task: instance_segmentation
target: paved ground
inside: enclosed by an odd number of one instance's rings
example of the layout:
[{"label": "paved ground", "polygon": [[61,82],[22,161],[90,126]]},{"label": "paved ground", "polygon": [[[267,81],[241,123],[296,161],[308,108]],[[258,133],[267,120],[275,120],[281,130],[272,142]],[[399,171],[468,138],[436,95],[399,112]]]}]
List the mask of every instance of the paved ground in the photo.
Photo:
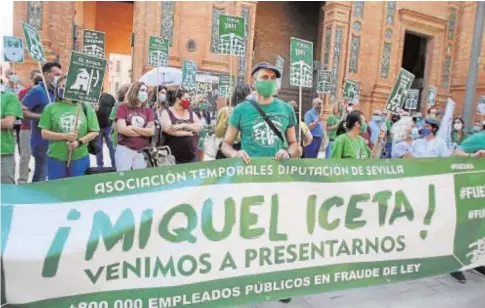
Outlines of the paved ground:
[{"label": "paved ground", "polygon": [[[463,285],[457,282],[447,275],[407,282],[391,284],[375,287],[362,288],[343,291],[325,293],[317,295],[294,298],[292,302],[288,304],[273,302],[242,307],[239,308],[485,308],[485,277],[473,272],[467,272],[468,283]],[[105,146],[104,152],[105,160],[105,166],[110,166],[108,150]],[[94,156],[91,156],[91,166],[96,166],[96,160]],[[31,161],[31,168],[33,171],[33,161]]]}]

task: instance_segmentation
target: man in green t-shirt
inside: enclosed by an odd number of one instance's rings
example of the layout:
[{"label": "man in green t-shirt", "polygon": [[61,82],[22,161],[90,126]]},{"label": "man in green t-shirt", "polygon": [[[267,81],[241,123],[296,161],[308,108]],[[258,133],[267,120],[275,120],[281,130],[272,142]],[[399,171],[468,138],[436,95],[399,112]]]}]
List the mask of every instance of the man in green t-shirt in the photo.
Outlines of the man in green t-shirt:
[{"label": "man in green t-shirt", "polygon": [[[277,160],[284,158],[296,158],[300,156],[295,132],[296,120],[295,113],[290,105],[278,99],[273,97],[277,87],[276,80],[282,75],[276,67],[269,63],[263,62],[255,66],[252,71],[252,75],[254,80],[254,85],[257,91],[255,106],[247,100],[240,104],[232,111],[227,131],[221,149],[224,155],[229,158],[240,157],[246,163],[250,163],[250,157],[273,157]],[[263,118],[256,108],[258,105],[273,124],[278,132],[277,134]],[[241,150],[237,151],[231,146],[239,133],[241,133]]]},{"label": "man in green t-shirt", "polygon": [[337,130],[343,114],[343,104],[340,103],[334,107],[333,112],[327,119],[327,130],[329,139],[325,152],[325,158],[328,159],[330,158],[332,150],[332,147],[337,137]]},{"label": "man in green t-shirt", "polygon": [[15,161],[14,157],[15,147],[15,140],[13,130],[14,124],[17,119],[22,119],[23,117],[22,108],[16,94],[10,91],[4,91],[2,88],[1,93],[1,106],[0,113],[1,133],[0,138],[1,148],[0,152],[1,156],[1,184],[15,184]]}]

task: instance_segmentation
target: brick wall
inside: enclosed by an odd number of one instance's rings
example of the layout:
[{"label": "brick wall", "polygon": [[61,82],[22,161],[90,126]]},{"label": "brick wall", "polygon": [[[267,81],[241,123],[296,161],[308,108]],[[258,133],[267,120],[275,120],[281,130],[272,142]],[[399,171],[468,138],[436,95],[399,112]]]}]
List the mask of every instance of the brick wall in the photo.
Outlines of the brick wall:
[{"label": "brick wall", "polygon": [[[283,57],[285,61],[282,83],[282,88],[279,92],[279,97],[288,100],[294,100],[298,101],[298,88],[289,85],[290,37],[295,37],[314,42],[314,59],[319,59],[317,46],[319,25],[319,3],[312,3],[299,6],[299,4],[290,2],[258,2],[256,16],[255,30],[254,53],[253,64],[264,61],[272,63],[276,63],[277,54]],[[303,110],[311,109],[312,90],[304,89]]]}]

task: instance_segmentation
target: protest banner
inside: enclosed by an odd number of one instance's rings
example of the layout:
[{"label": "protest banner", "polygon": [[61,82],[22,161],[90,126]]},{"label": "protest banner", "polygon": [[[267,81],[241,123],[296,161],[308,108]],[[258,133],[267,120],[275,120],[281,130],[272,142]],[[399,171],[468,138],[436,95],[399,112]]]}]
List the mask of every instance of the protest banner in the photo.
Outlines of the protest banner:
[{"label": "protest banner", "polygon": [[148,57],[148,65],[156,67],[164,67],[168,66],[169,58],[168,60],[169,54],[169,41],[160,37],[150,36],[149,40]]},{"label": "protest banner", "polygon": [[329,94],[330,92],[330,87],[331,71],[329,70],[319,70],[318,73],[317,78],[318,76],[317,83],[317,93],[322,94]]},{"label": "protest banner", "polygon": [[432,86],[428,88],[428,97],[427,101],[428,107],[431,107],[435,105],[436,101],[437,92],[437,88],[433,86]]},{"label": "protest banner", "polygon": [[85,54],[91,55],[102,58],[105,58],[105,32],[98,31],[85,29],[83,31],[83,50]]},{"label": "protest banner", "polygon": [[480,97],[479,95],[479,102],[477,108],[477,114],[481,116],[485,116],[485,95],[481,95]]},{"label": "protest banner", "polygon": [[279,55],[277,55],[276,61],[275,65],[278,70],[279,70],[281,74],[281,78],[278,78],[277,81],[278,85],[278,89],[281,89],[283,75],[285,60]]},{"label": "protest banner", "polygon": [[[197,64],[195,61],[185,60],[183,61],[182,74],[182,87],[188,90],[195,90],[197,85],[196,83],[197,81]],[[195,97],[192,98],[195,99]]]},{"label": "protest banner", "polygon": [[418,108],[418,102],[419,94],[419,90],[415,89],[409,89],[407,93],[407,96],[405,102],[404,108],[410,110],[417,110]]},{"label": "protest banner", "polygon": [[3,36],[3,62],[16,63],[24,63],[24,47],[22,39],[23,38],[11,36]]},{"label": "protest banner", "polygon": [[477,159],[353,160],[338,161],[312,160],[284,160],[277,162],[268,158],[254,158],[249,166],[237,159],[232,159],[81,177],[23,185],[2,185],[2,250],[6,296],[10,308],[93,307],[231,307],[270,300],[417,279],[485,265],[485,194],[485,160]]},{"label": "protest banner", "polygon": [[219,97],[228,98],[230,98],[230,89],[232,84],[234,84],[235,78],[233,75],[224,74],[220,74],[219,76],[218,85]]},{"label": "protest banner", "polygon": [[221,14],[219,17],[219,42],[218,46],[220,54],[228,55],[243,56],[245,51],[244,36],[244,32],[245,22],[243,17],[226,15]]},{"label": "protest banner", "polygon": [[385,109],[388,112],[397,114],[402,108],[406,99],[408,90],[409,90],[414,79],[414,75],[406,70],[401,68],[400,72],[386,104]]},{"label": "protest banner", "polygon": [[100,97],[106,70],[107,60],[99,57],[85,54],[74,51],[72,51],[70,61],[68,74],[65,87],[64,98],[66,99],[83,102],[96,103],[98,102]]},{"label": "protest banner", "polygon": [[[290,86],[299,86],[299,110],[302,111],[302,87],[312,88],[313,84],[313,43],[311,42],[292,37],[290,37]],[[298,124],[302,122],[302,112],[299,112]],[[298,130],[298,140],[301,140],[301,130]]]},{"label": "protest banner", "polygon": [[445,112],[441,120],[440,126],[437,133],[436,132],[436,137],[441,139],[445,141],[447,145],[448,153],[441,153],[445,156],[451,155],[451,153],[457,145],[453,141],[451,137],[453,129],[453,117],[455,109],[456,103],[450,98],[448,98],[446,107]]}]

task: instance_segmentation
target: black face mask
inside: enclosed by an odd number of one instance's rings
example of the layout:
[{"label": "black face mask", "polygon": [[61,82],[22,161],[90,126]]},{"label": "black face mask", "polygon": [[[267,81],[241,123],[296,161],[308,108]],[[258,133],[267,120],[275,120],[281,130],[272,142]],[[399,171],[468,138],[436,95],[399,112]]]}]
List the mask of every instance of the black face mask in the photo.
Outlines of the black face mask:
[{"label": "black face mask", "polygon": [[34,85],[38,85],[41,81],[42,83],[42,77],[36,77],[34,80]]}]

